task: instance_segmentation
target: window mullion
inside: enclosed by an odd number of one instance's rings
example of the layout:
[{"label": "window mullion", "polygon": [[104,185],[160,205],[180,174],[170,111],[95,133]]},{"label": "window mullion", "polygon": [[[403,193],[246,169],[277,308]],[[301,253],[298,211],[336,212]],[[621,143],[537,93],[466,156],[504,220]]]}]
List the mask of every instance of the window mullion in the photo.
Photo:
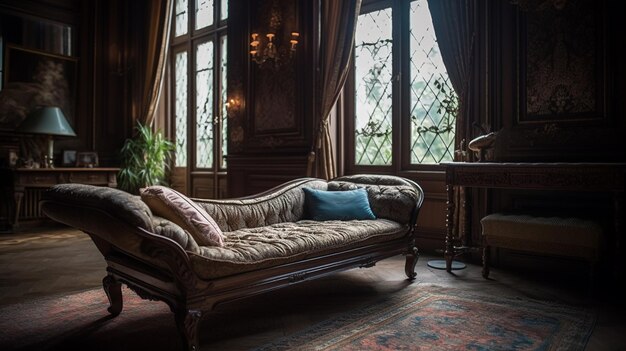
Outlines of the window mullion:
[{"label": "window mullion", "polygon": [[394,0],[393,5],[393,32],[392,36],[393,40],[393,78],[392,115],[392,167],[395,174],[400,170],[401,164],[400,160],[403,153],[401,138],[401,117],[404,111],[404,92],[403,85],[405,81],[403,74],[404,70],[405,55],[408,55],[406,48],[406,39],[403,34],[406,26],[406,13],[408,0]]},{"label": "window mullion", "polygon": [[404,170],[410,162],[410,113],[411,95],[410,86],[411,82],[410,71],[410,20],[409,11],[411,0],[404,0],[400,3],[398,32],[401,49],[398,56],[399,65],[401,74],[399,74],[398,88],[400,96],[398,106],[397,131],[396,135],[398,139],[397,145],[396,172]]},{"label": "window mullion", "polygon": [[213,157],[212,168],[217,172],[219,168],[219,163],[220,135],[219,130],[221,125],[220,121],[221,115],[220,101],[221,99],[220,80],[221,76],[220,63],[221,65],[220,58],[221,52],[219,42],[219,37],[218,33],[214,33],[210,36],[213,43],[214,50],[213,51],[213,80],[211,83],[213,86],[212,96],[213,94],[213,105],[212,103],[213,114],[211,123],[213,123]]}]

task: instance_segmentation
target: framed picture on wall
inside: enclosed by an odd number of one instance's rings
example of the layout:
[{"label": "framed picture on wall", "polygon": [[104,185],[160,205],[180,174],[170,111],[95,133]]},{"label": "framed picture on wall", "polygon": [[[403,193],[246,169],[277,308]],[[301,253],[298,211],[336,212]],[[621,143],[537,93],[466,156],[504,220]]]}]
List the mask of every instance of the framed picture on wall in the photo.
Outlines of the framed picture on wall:
[{"label": "framed picture on wall", "polygon": [[71,125],[75,125],[75,115],[77,76],[77,59],[72,57],[57,55],[7,44],[5,50],[3,73],[3,86],[0,92],[0,130],[14,130],[26,117],[30,112],[43,106],[57,106],[61,108]]}]

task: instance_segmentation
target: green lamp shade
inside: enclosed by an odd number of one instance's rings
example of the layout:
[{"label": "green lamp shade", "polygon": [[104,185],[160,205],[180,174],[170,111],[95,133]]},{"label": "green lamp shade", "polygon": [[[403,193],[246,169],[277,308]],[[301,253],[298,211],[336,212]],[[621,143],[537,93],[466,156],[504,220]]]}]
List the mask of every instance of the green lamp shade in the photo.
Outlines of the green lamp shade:
[{"label": "green lamp shade", "polygon": [[62,111],[59,107],[44,107],[31,113],[20,125],[17,129],[18,132],[26,133],[43,134],[61,136],[76,136],[75,132],[69,124]]}]

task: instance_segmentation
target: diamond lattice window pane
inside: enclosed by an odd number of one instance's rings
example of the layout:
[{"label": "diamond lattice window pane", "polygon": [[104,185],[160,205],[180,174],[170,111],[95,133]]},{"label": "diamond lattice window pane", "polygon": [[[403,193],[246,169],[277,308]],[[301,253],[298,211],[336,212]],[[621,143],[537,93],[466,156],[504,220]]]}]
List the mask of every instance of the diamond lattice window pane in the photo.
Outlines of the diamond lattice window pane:
[{"label": "diamond lattice window pane", "polygon": [[392,48],[393,44],[392,35],[392,11],[390,7],[382,10],[360,15],[358,19],[355,40],[355,81],[356,93],[355,100],[356,104],[355,129],[355,164],[360,165],[391,165],[392,151],[391,133],[392,129]]},{"label": "diamond lattice window pane", "polygon": [[200,168],[211,168],[213,164],[213,103],[214,47],[213,42],[209,41],[199,45],[196,50],[196,73],[195,71],[196,87],[196,166]]},{"label": "diamond lattice window pane", "polygon": [[411,164],[433,164],[451,160],[454,146],[455,120],[458,101],[456,94],[450,84],[447,72],[443,63],[437,42],[430,14],[426,0],[418,0],[411,3],[410,14],[410,67],[411,101]]},{"label": "diamond lattice window pane", "polygon": [[220,95],[221,99],[220,103],[221,107],[221,120],[222,124],[221,137],[221,145],[222,149],[221,166],[222,168],[226,168],[226,159],[222,156],[227,154],[227,125],[228,119],[226,107],[227,99],[227,36],[225,35],[220,38],[220,51],[221,55],[220,60],[220,67],[221,93]]},{"label": "diamond lattice window pane", "polygon": [[196,14],[195,29],[200,29],[209,26],[213,24],[214,12],[214,4],[213,0],[196,0]]},{"label": "diamond lattice window pane", "polygon": [[187,167],[187,118],[188,114],[187,109],[187,52],[181,52],[176,54],[175,59],[175,143],[176,147],[175,156],[175,167]]},{"label": "diamond lattice window pane", "polygon": [[224,20],[228,18],[228,0],[221,0],[221,7],[220,20]]},{"label": "diamond lattice window pane", "polygon": [[175,38],[182,35],[187,34],[188,22],[188,0],[176,0],[175,7]]}]

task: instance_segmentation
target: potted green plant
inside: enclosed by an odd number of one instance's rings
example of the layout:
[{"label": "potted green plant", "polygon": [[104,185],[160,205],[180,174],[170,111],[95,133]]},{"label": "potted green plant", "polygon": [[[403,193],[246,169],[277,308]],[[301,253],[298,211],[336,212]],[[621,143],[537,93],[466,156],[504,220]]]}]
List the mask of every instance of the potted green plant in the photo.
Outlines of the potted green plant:
[{"label": "potted green plant", "polygon": [[134,194],[138,194],[140,188],[153,185],[164,184],[165,179],[169,165],[169,159],[174,148],[174,144],[166,139],[160,130],[154,131],[148,126],[138,123],[135,129],[136,133],[134,138],[126,140],[124,145],[121,150],[122,162],[122,167],[119,173],[118,186],[121,189]]}]

